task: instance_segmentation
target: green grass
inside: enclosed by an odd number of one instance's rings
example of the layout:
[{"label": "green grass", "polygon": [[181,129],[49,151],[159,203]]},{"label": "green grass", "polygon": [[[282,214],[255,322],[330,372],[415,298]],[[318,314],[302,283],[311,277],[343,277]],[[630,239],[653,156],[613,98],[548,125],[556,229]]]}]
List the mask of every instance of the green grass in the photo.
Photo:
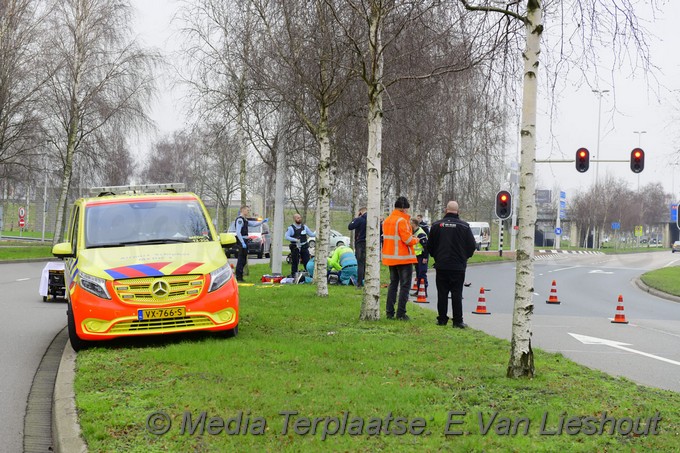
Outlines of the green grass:
[{"label": "green grass", "polygon": [[[471,329],[463,331],[434,326],[434,313],[409,303],[410,323],[387,320],[359,322],[361,292],[353,288],[332,286],[329,298],[317,298],[313,285],[259,286],[241,286],[240,335],[226,340],[212,335],[189,335],[120,342],[78,353],[75,389],[80,420],[90,451],[305,451],[676,451],[680,442],[680,394],[651,389],[574,364],[560,355],[535,350],[537,376],[530,380],[505,378],[510,344]],[[662,418],[657,435],[609,435],[607,425],[604,435],[541,435],[541,418],[547,413],[549,431],[554,431],[560,417],[600,417],[606,412],[608,416],[648,419],[659,412]],[[385,418],[390,414],[426,424],[425,434],[328,435],[322,440],[324,422],[332,433],[345,412],[369,422],[371,417]],[[513,421],[525,416],[529,423],[528,434],[501,435],[493,428],[483,436],[478,417],[487,422],[495,414]],[[298,411],[298,417],[323,418],[317,434],[296,434],[291,423],[285,435],[283,411]],[[173,424],[165,435],[153,435],[146,430],[147,419],[159,410],[169,416]],[[181,434],[182,419],[195,424],[204,410],[207,417],[205,434]],[[250,432],[241,424],[246,434],[230,435],[218,426],[220,420],[235,429],[238,414],[249,420]],[[465,413],[450,417],[463,423],[449,426],[451,431],[462,431],[461,435],[444,435],[450,411]],[[268,270],[265,265],[252,265],[250,282]],[[207,425],[212,416],[215,434],[209,434]],[[262,421],[266,421],[266,429],[259,433]]]},{"label": "green grass", "polygon": [[[42,238],[42,231],[31,231],[25,230],[21,232],[17,230],[5,230],[0,232],[0,235],[5,236],[17,237],[38,238]],[[45,232],[45,239],[51,241],[53,237],[53,233]]]},{"label": "green grass", "polygon": [[4,240],[0,242],[0,261],[7,260],[34,259],[44,258],[46,259],[53,258],[51,251],[51,242],[48,246],[44,243],[31,241],[8,241]]},{"label": "green grass", "polygon": [[676,266],[671,266],[644,273],[640,278],[645,284],[651,287],[676,296],[680,296],[680,267]]}]

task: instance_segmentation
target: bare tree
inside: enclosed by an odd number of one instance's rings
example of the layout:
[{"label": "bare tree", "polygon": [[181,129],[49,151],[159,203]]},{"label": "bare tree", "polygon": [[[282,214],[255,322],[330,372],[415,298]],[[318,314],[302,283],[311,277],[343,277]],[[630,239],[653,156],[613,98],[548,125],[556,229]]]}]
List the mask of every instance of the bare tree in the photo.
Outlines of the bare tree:
[{"label": "bare tree", "polygon": [[328,295],[326,275],[329,250],[331,181],[334,170],[331,159],[333,135],[341,115],[332,112],[333,107],[340,99],[351,78],[348,69],[351,65],[351,54],[342,43],[342,35],[334,23],[331,5],[322,0],[316,0],[307,5],[293,2],[277,1],[268,2],[254,1],[265,40],[269,57],[276,65],[267,65],[260,59],[255,70],[259,81],[283,100],[296,115],[299,120],[314,138],[319,150],[316,232],[315,275],[318,295],[324,297]]},{"label": "bare tree", "polygon": [[177,131],[169,136],[161,139],[152,145],[152,149],[146,161],[140,174],[142,180],[149,183],[161,183],[182,182],[195,189],[198,185],[199,174],[193,164],[198,161],[200,152],[197,136],[187,132]]},{"label": "bare tree", "polygon": [[[519,228],[519,242],[517,250],[517,259],[511,352],[507,373],[508,377],[532,377],[535,373],[533,353],[531,346],[531,316],[533,312],[533,285],[534,277],[532,260],[536,214],[534,193],[535,185],[536,111],[537,102],[540,43],[544,28],[543,19],[543,2],[539,0],[516,1],[508,4],[506,9],[493,1],[483,1],[476,5],[466,0],[459,0],[466,9],[484,14],[499,13],[506,17],[513,18],[523,24],[526,32],[525,47],[522,57],[524,62],[521,131],[520,192],[518,224]],[[606,5],[600,5],[596,2],[583,2],[577,0],[567,6],[563,5],[556,10],[562,13],[557,15],[563,20],[571,14],[575,17],[578,35],[584,37],[583,43],[592,42],[601,30],[614,30],[614,44],[635,43],[634,47],[643,54],[643,62],[647,62],[644,33],[638,26],[633,5],[627,0],[615,0]],[[625,53],[617,46],[613,46],[617,57],[622,58]],[[593,45],[585,53],[592,56]]]},{"label": "bare tree", "polygon": [[128,0],[66,0],[58,3],[50,19],[53,33],[50,37],[50,54],[46,70],[53,75],[47,84],[48,88],[44,94],[45,99],[47,140],[61,161],[63,170],[54,237],[55,244],[61,239],[68,196],[74,170],[75,161],[79,154],[86,154],[110,134],[113,126],[130,128],[150,124],[144,109],[153,91],[152,67],[155,61],[153,55],[140,50],[134,39],[130,39],[130,6]]},{"label": "bare tree", "polygon": [[38,166],[41,162],[35,162],[33,158],[39,155],[42,143],[40,117],[38,113],[37,98],[47,75],[38,70],[42,66],[41,58],[44,42],[44,18],[49,10],[39,0],[7,0],[0,3],[0,165]]},{"label": "bare tree", "polygon": [[228,210],[233,194],[238,191],[240,182],[240,151],[235,137],[229,134],[222,124],[214,124],[198,128],[192,135],[200,148],[195,153],[197,174],[193,175],[194,182],[201,185],[203,191],[209,199],[215,200],[219,215],[220,223],[218,227],[221,231],[226,231],[231,220],[228,215]]},{"label": "bare tree", "polygon": [[[397,83],[406,80],[422,80],[465,69],[470,67],[470,58],[465,54],[461,60],[458,54],[449,54],[439,51],[440,40],[449,39],[457,17],[454,13],[450,16],[439,1],[414,2],[406,0],[353,0],[345,2],[346,8],[335,10],[335,16],[358,60],[354,67],[366,90],[367,108],[368,143],[366,155],[367,193],[367,248],[365,288],[360,317],[363,321],[380,319],[380,263],[379,220],[381,213],[381,199],[384,194],[382,180],[383,103],[386,90]],[[387,51],[401,43],[400,39],[407,29],[426,23],[435,30],[434,39],[424,40],[419,46],[400,48],[391,58]],[[429,54],[429,64],[425,67],[412,68],[407,64],[398,65],[390,63],[405,62],[422,53]]]},{"label": "bare tree", "polygon": [[248,114],[247,110],[251,95],[252,83],[247,62],[252,49],[253,27],[254,14],[249,2],[237,1],[218,2],[213,0],[202,0],[198,1],[185,1],[181,16],[185,24],[183,33],[187,38],[184,52],[187,62],[180,71],[183,75],[183,81],[191,88],[191,95],[195,102],[194,112],[197,113],[198,120],[215,124],[219,121],[223,121],[223,127],[235,135],[235,143],[240,153],[240,197],[242,206],[247,203],[248,171]]}]

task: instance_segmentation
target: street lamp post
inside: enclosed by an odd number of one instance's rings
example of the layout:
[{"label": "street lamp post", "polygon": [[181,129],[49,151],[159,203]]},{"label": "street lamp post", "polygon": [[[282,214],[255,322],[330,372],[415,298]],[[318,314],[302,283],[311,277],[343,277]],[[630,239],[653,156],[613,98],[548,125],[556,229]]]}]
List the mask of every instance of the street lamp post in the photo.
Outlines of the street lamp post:
[{"label": "street lamp post", "polygon": [[597,142],[595,159],[596,167],[595,177],[595,181],[596,187],[598,182],[599,167],[600,153],[600,141],[601,119],[601,110],[602,98],[604,94],[609,92],[609,90],[592,90],[598,97],[598,114],[597,137]]},{"label": "street lamp post", "polygon": [[[596,165],[595,178],[595,183],[596,189],[598,184],[599,172],[600,148],[601,119],[601,110],[602,98],[604,94],[609,92],[609,90],[592,90],[598,97],[598,116],[597,133],[597,137],[595,161]],[[595,227],[593,233],[594,247],[599,250],[599,233]],[[587,244],[587,238],[586,241]]]}]

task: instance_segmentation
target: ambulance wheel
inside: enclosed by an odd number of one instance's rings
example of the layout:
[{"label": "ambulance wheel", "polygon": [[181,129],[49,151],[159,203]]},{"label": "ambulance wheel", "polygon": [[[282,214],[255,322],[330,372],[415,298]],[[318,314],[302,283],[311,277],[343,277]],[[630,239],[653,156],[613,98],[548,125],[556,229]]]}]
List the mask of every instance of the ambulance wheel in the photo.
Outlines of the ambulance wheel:
[{"label": "ambulance wheel", "polygon": [[238,325],[237,325],[232,329],[230,329],[223,332],[222,335],[226,338],[232,338],[237,336],[238,332]]},{"label": "ambulance wheel", "polygon": [[47,298],[48,300],[47,296],[43,296],[42,298],[43,302],[47,302]]},{"label": "ambulance wheel", "polygon": [[77,334],[75,324],[75,322],[72,311],[69,306],[67,310],[67,321],[69,337],[70,343],[75,352],[85,349],[90,346],[90,342],[85,340],[80,339]]}]

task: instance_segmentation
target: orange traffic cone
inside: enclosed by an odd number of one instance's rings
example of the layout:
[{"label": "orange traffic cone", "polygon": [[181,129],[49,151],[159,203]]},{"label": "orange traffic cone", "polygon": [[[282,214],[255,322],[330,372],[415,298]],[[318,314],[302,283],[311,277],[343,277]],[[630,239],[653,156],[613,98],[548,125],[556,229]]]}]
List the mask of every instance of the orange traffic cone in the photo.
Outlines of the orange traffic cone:
[{"label": "orange traffic cone", "polygon": [[420,279],[418,293],[417,298],[415,302],[420,303],[428,303],[426,293],[425,283],[424,279]]},{"label": "orange traffic cone", "polygon": [[551,304],[560,304],[560,302],[557,296],[556,283],[555,279],[552,282],[552,286],[550,291],[550,295],[546,303]]},{"label": "orange traffic cone", "polygon": [[471,313],[475,314],[479,314],[490,315],[491,313],[487,311],[486,307],[485,298],[484,293],[485,295],[485,291],[483,287],[481,287],[480,290],[480,295],[478,299],[478,304],[476,309]]},{"label": "orange traffic cone", "polygon": [[418,284],[417,277],[414,277],[412,286],[411,291],[414,292],[418,291]]},{"label": "orange traffic cone", "polygon": [[617,323],[628,324],[628,322],[625,317],[623,302],[623,298],[621,294],[618,297],[618,303],[615,316],[611,323]]}]

